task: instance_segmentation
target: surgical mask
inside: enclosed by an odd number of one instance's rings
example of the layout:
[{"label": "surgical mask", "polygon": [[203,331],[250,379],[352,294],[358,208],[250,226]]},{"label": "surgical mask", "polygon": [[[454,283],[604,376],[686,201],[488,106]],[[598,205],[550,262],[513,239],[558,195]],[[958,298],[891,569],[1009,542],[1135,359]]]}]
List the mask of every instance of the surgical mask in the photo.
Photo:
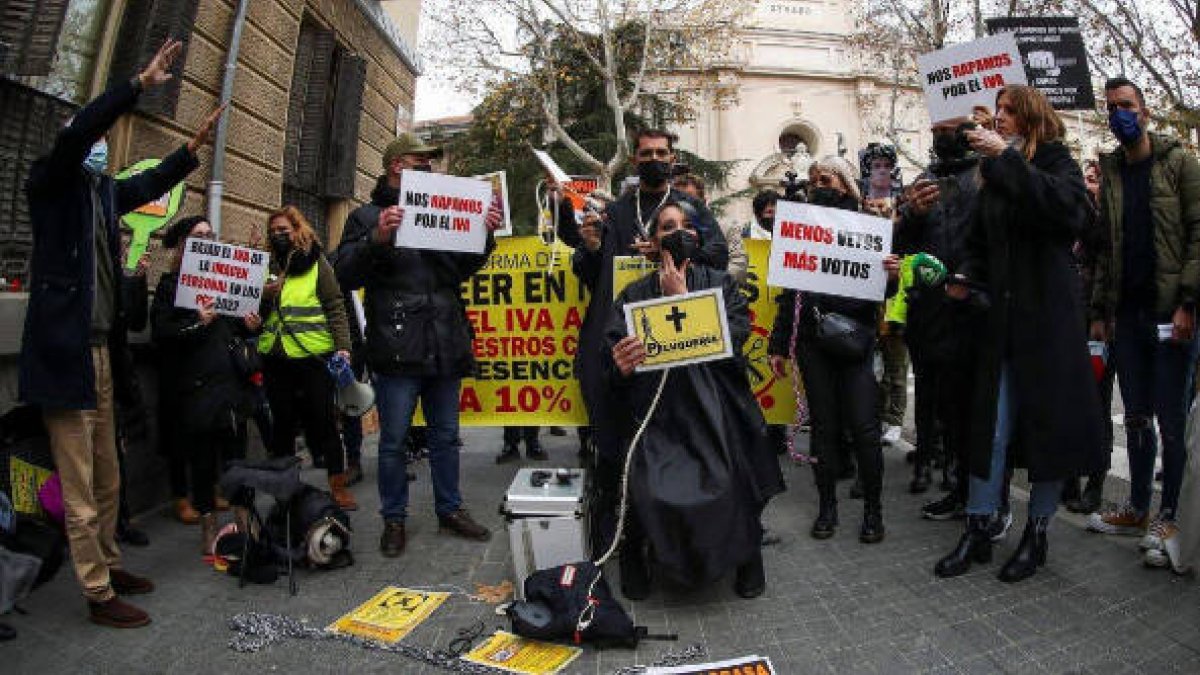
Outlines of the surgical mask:
[{"label": "surgical mask", "polygon": [[1122,145],[1131,145],[1141,139],[1143,132],[1137,112],[1119,108],[1113,110],[1109,116],[1109,126],[1114,135]]},{"label": "surgical mask", "polygon": [[818,187],[810,191],[810,197],[809,202],[814,205],[823,206],[837,206],[844,198],[843,193],[834,188],[828,187]]},{"label": "surgical mask", "polygon": [[660,250],[670,253],[673,262],[677,267],[694,257],[698,248],[698,239],[696,235],[686,230],[681,229],[664,236],[660,242]]},{"label": "surgical mask", "polygon": [[638,165],[638,174],[642,184],[654,188],[659,187],[671,177],[672,169],[672,164],[665,161],[651,160],[649,161],[641,161]]},{"label": "surgical mask", "polygon": [[88,168],[97,173],[104,173],[108,167],[108,146],[106,141],[102,139],[94,144],[84,160],[83,165]]},{"label": "surgical mask", "polygon": [[431,163],[424,163],[413,166],[413,171],[428,172],[432,172],[433,168]]},{"label": "surgical mask", "polygon": [[291,250],[292,244],[290,235],[283,233],[271,234],[269,240],[272,251],[277,255],[282,256]]}]

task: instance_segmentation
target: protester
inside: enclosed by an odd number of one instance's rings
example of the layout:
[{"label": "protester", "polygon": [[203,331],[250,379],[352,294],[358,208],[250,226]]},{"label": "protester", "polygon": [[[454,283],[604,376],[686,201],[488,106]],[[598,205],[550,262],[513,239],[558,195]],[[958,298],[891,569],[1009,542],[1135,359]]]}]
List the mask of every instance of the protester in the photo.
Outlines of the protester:
[{"label": "protester", "polygon": [[180,52],[182,43],[168,39],[141,73],[131,80],[117,82],[98,98],[82,108],[56,138],[51,151],[33,164],[26,186],[34,239],[27,310],[19,366],[19,397],[24,403],[41,406],[55,464],[60,478],[72,561],[94,623],[128,629],[149,624],[149,615],[117,596],[152,592],[153,583],[124,570],[115,538],[120,480],[114,429],[114,394],[120,394],[132,370],[121,360],[125,330],[120,294],[119,217],[161,196],[198,166],[197,152],[207,140],[221,110],[208,116],[191,140],[148,171],[119,181],[106,176],[108,151],[104,136],[121,115],[133,111],[142,92],[171,80],[170,70]]},{"label": "protester", "polygon": [[541,447],[538,436],[541,427],[533,426],[523,426],[519,427],[505,426],[503,432],[503,439],[504,445],[502,451],[496,458],[496,463],[500,464],[520,460],[519,442],[523,439],[525,443],[527,457],[532,460],[543,461],[548,460],[548,455]]},{"label": "protester", "polygon": [[[146,428],[144,402],[140,386],[136,377],[129,377],[131,401],[117,401],[115,417],[115,434],[118,454],[120,487],[116,540],[119,544],[141,547],[149,546],[149,539],[145,532],[133,525],[131,511],[128,500],[128,482],[126,476],[126,468],[128,456],[128,440],[135,435],[145,438]],[[132,271],[123,270],[121,307],[125,315],[126,329],[133,333],[144,331],[148,324],[148,310],[149,296],[147,278],[149,267],[149,256],[143,252]],[[132,353],[122,357],[132,364]],[[119,260],[124,260],[128,252],[123,250]],[[127,353],[129,348],[127,343],[125,347]]]},{"label": "protester", "polygon": [[154,297],[151,321],[154,340],[164,358],[161,375],[162,389],[171,391],[165,398],[174,407],[168,413],[175,439],[189,463],[193,504],[200,515],[202,553],[210,556],[217,529],[215,485],[225,464],[231,460],[244,458],[246,453],[246,422],[251,406],[249,373],[239,372],[230,350],[244,347],[244,340],[261,328],[262,320],[256,312],[239,319],[217,315],[210,299],[198,309],[178,308],[175,303],[180,265],[188,238],[215,239],[211,226],[202,216],[182,218],[173,224],[163,237],[163,249],[174,249],[169,272],[161,276]]},{"label": "protester", "polygon": [[576,364],[576,372],[594,432],[592,437],[596,452],[596,472],[593,526],[596,530],[594,539],[602,545],[615,525],[615,505],[619,488],[620,460],[625,448],[610,415],[622,412],[624,401],[618,405],[611,400],[605,374],[603,357],[604,335],[614,297],[613,278],[614,257],[644,254],[652,248],[648,230],[662,206],[669,201],[686,202],[698,210],[695,227],[703,243],[695,258],[698,263],[723,272],[727,267],[729,250],[719,227],[709,211],[682,192],[672,189],[669,182],[676,157],[673,147],[675,136],[662,130],[646,129],[634,134],[631,163],[638,176],[637,188],[626,191],[600,214],[587,213],[579,230],[580,242],[573,257],[573,270],[590,292],[589,304],[580,333]]},{"label": "protester", "polygon": [[[722,227],[722,231],[728,246],[728,260],[727,271],[736,283],[740,284],[744,282],[747,276],[749,261],[742,239],[742,228],[735,224],[729,224]],[[700,176],[688,173],[674,179],[673,186],[676,190],[683,192],[706,207],[708,203],[705,180]]]},{"label": "protester", "polygon": [[324,256],[317,234],[295,206],[285,206],[268,216],[272,275],[278,276],[264,288],[261,311],[265,321],[258,346],[263,357],[266,388],[274,421],[269,452],[274,457],[292,456],[295,451],[295,440],[298,430],[303,429],[307,446],[314,458],[322,456],[328,477],[330,492],[343,510],[357,510],[356,498],[346,489],[344,450],[335,423],[335,386],[326,361],[335,354],[349,361],[351,344],[344,300],[334,271]]},{"label": "protester", "polygon": [[974,222],[968,234],[965,259],[946,286],[947,297],[969,303],[973,294],[986,294],[990,299],[986,331],[981,332],[976,364],[978,378],[972,408],[968,451],[970,475],[966,530],[955,549],[935,565],[938,577],[961,576],[975,562],[989,562],[993,546],[989,527],[999,511],[1008,457],[1028,468],[1032,486],[1028,519],[1020,544],[998,574],[1001,581],[1014,582],[1030,577],[1047,561],[1047,531],[1057,507],[1063,480],[1093,471],[1100,460],[1100,407],[1084,337],[1078,329],[1082,319],[1071,249],[1087,225],[1086,195],[1080,170],[1063,141],[1065,126],[1044,95],[1034,88],[1014,85],[1003,88],[996,99],[996,131],[980,128],[965,132],[973,150],[983,156],[980,166],[981,185]]},{"label": "protester", "polygon": [[[1147,131],[1151,113],[1137,84],[1117,77],[1104,85],[1110,128],[1121,145],[1112,153],[1101,156],[1101,224],[1109,244],[1098,256],[1091,311],[1093,319],[1090,332],[1093,341],[1114,337],[1114,355],[1124,408],[1131,487],[1130,501],[1114,510],[1091,515],[1088,529],[1108,534],[1143,535],[1142,548],[1158,548],[1163,524],[1174,521],[1187,457],[1184,440],[1187,397],[1196,355],[1195,312],[1200,290],[1200,164],[1178,139]],[[1163,480],[1161,506],[1152,524],[1150,517],[1155,462],[1158,452],[1154,429],[1156,421],[1162,441]]]},{"label": "protester", "polygon": [[[812,537],[823,540],[833,536],[838,525],[836,488],[842,443],[847,436],[858,465],[858,475],[864,499],[864,512],[859,537],[863,543],[878,543],[885,537],[881,500],[883,463],[877,400],[878,392],[872,362],[879,303],[816,293],[788,291],[777,296],[779,310],[770,338],[769,350],[772,369],[780,377],[786,377],[791,353],[795,352],[796,362],[790,365],[802,372],[812,426],[812,449],[814,474],[820,510],[811,530]],[[810,204],[858,212],[862,199],[847,161],[830,155],[815,164],[815,180],[809,194]],[[817,338],[818,315],[836,315],[854,323],[868,347],[855,356],[827,351]],[[886,267],[895,273],[899,261],[890,255]]]},{"label": "protester", "polygon": [[[627,599],[644,600],[652,590],[646,548],[652,550],[657,567],[669,580],[691,587],[711,583],[736,568],[735,591],[746,599],[761,596],[766,584],[760,546],[762,535],[759,517],[769,498],[783,490],[782,476],[774,454],[767,445],[764,419],[751,390],[741,349],[751,330],[747,302],[727,274],[694,260],[704,240],[692,223],[700,216],[691,203],[668,200],[659,208],[650,226],[648,256],[660,260],[660,269],[625,288],[611,307],[606,335],[608,383],[626,404],[618,421],[622,437],[632,441],[638,425],[647,418],[646,429],[632,459],[628,477],[631,508],[620,553],[621,587]],[[646,346],[635,336],[627,335],[624,307],[629,303],[713,288],[722,290],[734,358],[673,368],[666,372],[634,373],[646,357]],[[652,402],[665,376],[657,406]]]},{"label": "protester", "polygon": [[380,547],[384,556],[399,557],[406,545],[405,522],[408,504],[407,456],[404,445],[419,397],[428,429],[428,448],[436,511],[441,531],[484,542],[492,535],[487,528],[477,523],[463,506],[459,488],[459,403],[461,379],[474,373],[473,333],[459,294],[460,285],[481,269],[496,244],[492,233],[504,224],[502,216],[493,206],[487,214],[488,238],[484,254],[472,254],[402,248],[393,245],[404,214],[398,203],[403,170],[432,171],[431,159],[441,154],[440,149],[423,144],[414,134],[404,134],[387,146],[383,159],[384,175],[379,178],[368,203],[350,213],[337,260],[339,279],[347,290],[365,289],[366,359],[373,376],[381,428],[378,481],[384,524]]}]

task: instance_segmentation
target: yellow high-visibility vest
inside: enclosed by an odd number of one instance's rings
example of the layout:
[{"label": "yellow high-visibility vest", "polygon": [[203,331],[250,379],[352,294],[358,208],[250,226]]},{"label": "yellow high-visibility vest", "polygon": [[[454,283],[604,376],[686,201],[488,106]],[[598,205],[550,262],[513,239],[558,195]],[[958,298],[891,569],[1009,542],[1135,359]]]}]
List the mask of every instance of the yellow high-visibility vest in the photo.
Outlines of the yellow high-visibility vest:
[{"label": "yellow high-visibility vest", "polygon": [[313,355],[321,356],[334,351],[334,341],[317,293],[317,283],[320,264],[313,264],[305,273],[286,277],[279,296],[278,307],[266,319],[258,344],[259,353],[269,354],[274,350],[277,340],[282,340],[284,352],[288,358],[301,358]]}]

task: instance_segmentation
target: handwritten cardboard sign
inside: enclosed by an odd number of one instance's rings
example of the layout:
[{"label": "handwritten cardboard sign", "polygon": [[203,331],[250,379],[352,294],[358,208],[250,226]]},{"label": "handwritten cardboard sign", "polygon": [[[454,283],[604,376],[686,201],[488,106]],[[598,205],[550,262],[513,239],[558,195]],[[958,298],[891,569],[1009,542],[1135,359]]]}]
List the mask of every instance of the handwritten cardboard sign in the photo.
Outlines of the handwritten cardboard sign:
[{"label": "handwritten cardboard sign", "polygon": [[494,197],[492,183],[488,181],[407,170],[402,173],[399,205],[404,213],[402,224],[397,231],[395,246],[400,247],[480,254],[485,250],[487,237],[486,216]]},{"label": "handwritten cardboard sign", "polygon": [[854,212],[780,200],[778,204],[772,239],[768,278],[771,286],[881,302],[886,295],[887,275],[882,263],[885,257],[890,254],[892,242],[892,221]]},{"label": "handwritten cardboard sign", "polygon": [[996,94],[1007,85],[1028,83],[1015,36],[1010,33],[1003,33],[919,56],[917,60],[931,121],[935,123],[959,117],[969,117],[976,106],[984,106],[994,112]]},{"label": "handwritten cardboard sign", "polygon": [[203,301],[212,300],[214,309],[218,314],[241,317],[258,311],[263,288],[268,271],[269,257],[267,253],[259,250],[205,239],[189,238],[186,242],[180,270],[174,306],[182,308],[198,309]]}]

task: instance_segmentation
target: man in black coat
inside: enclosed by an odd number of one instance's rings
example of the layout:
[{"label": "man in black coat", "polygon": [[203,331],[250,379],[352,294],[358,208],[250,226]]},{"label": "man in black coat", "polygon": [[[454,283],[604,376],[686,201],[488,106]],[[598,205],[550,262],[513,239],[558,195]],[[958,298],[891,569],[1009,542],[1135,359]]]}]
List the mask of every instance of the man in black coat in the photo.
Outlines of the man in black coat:
[{"label": "man in black coat", "polygon": [[365,361],[373,376],[381,427],[378,480],[385,525],[380,544],[383,555],[396,558],[404,551],[408,496],[404,442],[419,398],[428,427],[429,459],[435,498],[435,509],[441,530],[482,542],[490,538],[490,530],[475,522],[463,505],[459,487],[458,433],[461,379],[475,374],[473,331],[460,296],[460,285],[481,269],[495,245],[492,232],[504,223],[494,203],[487,213],[488,234],[486,251],[478,254],[399,248],[393,243],[404,214],[398,203],[403,170],[432,170],[431,161],[441,150],[426,145],[413,134],[405,134],[389,145],[383,156],[385,175],[380,177],[368,203],[350,213],[335,263],[340,286],[347,292],[365,288]]},{"label": "man in black coat", "polygon": [[214,111],[190,141],[151,170],[119,181],[102,174],[107,167],[107,148],[103,136],[122,114],[132,111],[142,90],[168,82],[170,69],[183,45],[169,39],[137,78],[118,83],[82,109],[59,134],[50,153],[34,162],[26,187],[34,235],[29,301],[19,363],[19,396],[22,401],[41,406],[62,488],[72,562],[88,603],[92,622],[117,627],[136,627],[149,623],[148,615],[117,596],[151,592],[153,583],[123,571],[115,539],[120,485],[114,423],[113,393],[122,391],[121,380],[131,374],[123,360],[124,316],[120,295],[121,276],[118,218],[167,192],[198,166],[196,151],[206,141],[221,111]]}]

